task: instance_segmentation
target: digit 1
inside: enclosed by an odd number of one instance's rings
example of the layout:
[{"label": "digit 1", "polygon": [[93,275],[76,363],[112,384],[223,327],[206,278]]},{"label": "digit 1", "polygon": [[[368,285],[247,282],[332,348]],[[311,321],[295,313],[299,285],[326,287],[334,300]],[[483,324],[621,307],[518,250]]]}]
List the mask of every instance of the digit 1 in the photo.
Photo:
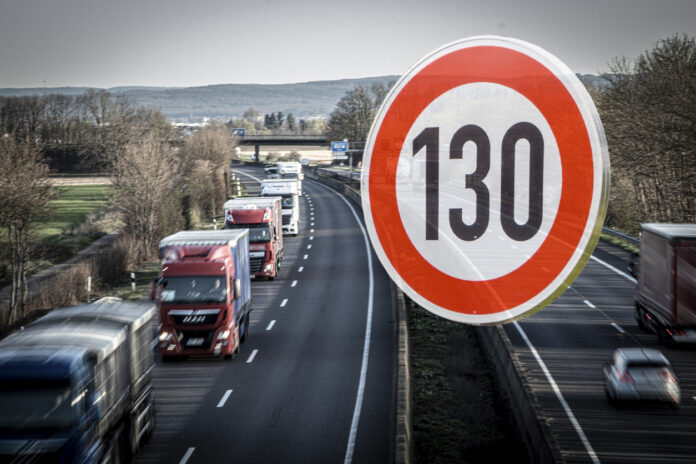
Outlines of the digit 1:
[{"label": "digit 1", "polygon": [[430,127],[423,130],[413,141],[413,157],[424,147],[426,147],[426,173],[425,177],[426,187],[425,192],[426,196],[425,219],[426,224],[425,237],[426,240],[438,240],[439,188],[439,127]]},{"label": "digit 1", "polygon": [[[542,221],[543,197],[543,183],[544,151],[543,136],[536,126],[527,122],[521,122],[512,126],[504,135],[502,145],[501,176],[501,223],[504,231],[511,238],[518,241],[528,240],[538,232]],[[515,156],[515,144],[521,139],[526,139],[530,145],[529,178],[529,210],[527,222],[519,225],[514,218],[514,212]]]},{"label": "digit 1", "polygon": [[486,230],[489,222],[490,210],[490,193],[483,180],[488,173],[490,166],[490,142],[486,133],[481,127],[474,125],[466,125],[457,130],[452,138],[450,148],[450,159],[462,159],[463,146],[470,141],[476,145],[476,168],[474,172],[465,176],[465,188],[474,190],[476,197],[476,218],[473,224],[468,225],[463,222],[462,208],[452,208],[449,212],[449,219],[450,225],[455,235],[462,240],[471,241],[478,239]]}]

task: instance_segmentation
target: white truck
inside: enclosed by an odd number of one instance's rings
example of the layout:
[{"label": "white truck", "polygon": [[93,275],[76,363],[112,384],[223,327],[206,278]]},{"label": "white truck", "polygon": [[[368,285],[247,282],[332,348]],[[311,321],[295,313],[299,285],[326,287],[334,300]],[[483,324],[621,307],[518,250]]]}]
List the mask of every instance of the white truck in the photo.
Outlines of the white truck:
[{"label": "white truck", "polygon": [[278,174],[282,175],[283,174],[297,174],[300,180],[304,180],[304,176],[302,170],[302,166],[300,162],[278,162],[276,166],[277,166],[278,170]]},{"label": "white truck", "polygon": [[297,179],[267,179],[261,181],[261,196],[278,196],[282,197],[282,228],[284,234],[298,235],[299,229],[299,197]]}]

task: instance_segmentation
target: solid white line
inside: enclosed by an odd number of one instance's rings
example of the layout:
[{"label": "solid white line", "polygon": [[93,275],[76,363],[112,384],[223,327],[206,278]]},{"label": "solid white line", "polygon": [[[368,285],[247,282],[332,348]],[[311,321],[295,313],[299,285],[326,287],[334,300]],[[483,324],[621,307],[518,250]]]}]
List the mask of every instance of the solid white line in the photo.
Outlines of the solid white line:
[{"label": "solid white line", "polygon": [[302,272],[303,270],[303,266],[301,266],[300,268],[299,266],[298,272]]},{"label": "solid white line", "polygon": [[193,453],[195,449],[195,447],[190,447],[180,461],[179,464],[184,464],[186,463]]},{"label": "solid white line", "polygon": [[244,172],[238,170],[232,169],[230,170],[233,172],[235,172],[246,176],[251,178],[260,183],[262,182],[262,180],[258,178]]},{"label": "solid white line", "polygon": [[219,403],[217,404],[217,408],[222,408],[231,394],[233,390],[231,389],[230,389],[226,391]]},{"label": "solid white line", "polygon": [[513,324],[517,329],[543,371],[551,387],[560,403],[584,446],[589,456],[593,463],[599,464],[600,462],[594,450],[588,440],[583,430],[566,401],[546,365],[520,325],[516,320]]},{"label": "solid white line", "polygon": [[254,349],[251,354],[249,358],[247,359],[246,363],[251,363],[254,359],[257,353],[258,353],[258,349]]},{"label": "solid white line", "polygon": [[374,279],[371,250],[367,233],[358,215],[353,207],[346,198],[335,191],[317,182],[317,184],[330,191],[343,200],[345,204],[349,207],[363,235],[367,257],[369,274],[368,296],[365,335],[360,377],[356,399],[347,446],[344,464],[351,464],[352,462],[355,444],[360,416],[364,395],[369,356],[373,309]]},{"label": "solid white line", "polygon": [[309,259],[308,258],[308,255],[304,255],[303,258],[305,260]]},{"label": "solid white line", "polygon": [[280,305],[280,307],[285,307],[288,301],[288,299],[283,299]]},{"label": "solid white line", "polygon": [[613,271],[635,284],[638,281],[633,277],[611,265],[599,259],[594,256],[591,256],[591,259],[595,261]]},{"label": "solid white line", "polygon": [[269,324],[266,329],[266,331],[270,331],[272,329],[276,322],[276,320],[272,320]]},{"label": "solid white line", "polygon": [[592,304],[592,303],[587,300],[583,300],[584,303],[591,308],[595,309],[596,307],[596,306]]},{"label": "solid white line", "polygon": [[312,247],[311,243],[310,245],[309,243],[307,246],[307,249],[311,249]]}]

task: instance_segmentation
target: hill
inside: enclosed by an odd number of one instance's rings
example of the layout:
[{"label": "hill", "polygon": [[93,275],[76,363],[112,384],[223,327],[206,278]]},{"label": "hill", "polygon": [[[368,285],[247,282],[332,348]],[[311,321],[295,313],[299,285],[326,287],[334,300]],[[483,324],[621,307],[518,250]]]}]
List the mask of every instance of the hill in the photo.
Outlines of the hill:
[{"label": "hill", "polygon": [[[375,83],[389,84],[400,76],[381,76],[377,77],[273,85],[257,84],[226,84],[195,87],[176,88],[172,87],[115,87],[106,90],[114,94],[124,94],[131,98],[138,106],[158,106],[170,120],[177,122],[196,122],[206,117],[226,121],[233,118],[239,118],[248,108],[255,108],[262,114],[281,111],[285,114],[292,113],[296,119],[318,117],[327,119],[340,98],[348,91],[359,85],[368,87]],[[69,95],[76,95],[86,92],[88,87],[62,87],[58,88],[8,88],[0,89],[0,96],[42,95],[54,93]],[[578,76],[586,85],[601,88],[608,83],[602,77],[587,74]]]}]

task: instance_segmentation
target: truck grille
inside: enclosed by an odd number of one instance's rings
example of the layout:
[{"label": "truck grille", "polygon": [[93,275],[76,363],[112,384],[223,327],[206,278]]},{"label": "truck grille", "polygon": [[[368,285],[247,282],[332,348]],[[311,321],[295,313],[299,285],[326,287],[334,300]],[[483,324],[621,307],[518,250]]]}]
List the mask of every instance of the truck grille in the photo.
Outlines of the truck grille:
[{"label": "truck grille", "polygon": [[291,215],[283,215],[282,218],[282,225],[289,225],[290,223]]},{"label": "truck grille", "polygon": [[212,314],[198,315],[195,314],[191,315],[172,315],[175,324],[180,325],[194,325],[213,324],[217,321],[218,314]]},{"label": "truck grille", "polygon": [[261,271],[263,267],[264,261],[264,257],[253,257],[255,258],[250,258],[250,272],[251,274],[255,274]]}]

